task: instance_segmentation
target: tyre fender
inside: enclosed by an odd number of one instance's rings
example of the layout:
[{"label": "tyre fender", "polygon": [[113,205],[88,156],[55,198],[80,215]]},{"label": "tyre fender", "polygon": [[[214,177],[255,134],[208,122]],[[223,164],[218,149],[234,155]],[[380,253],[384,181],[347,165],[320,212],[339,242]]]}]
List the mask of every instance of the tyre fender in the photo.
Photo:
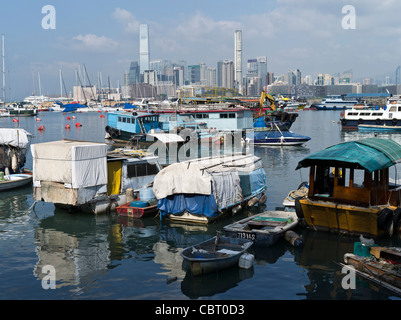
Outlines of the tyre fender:
[{"label": "tyre fender", "polygon": [[393,231],[393,219],[394,215],[392,210],[388,208],[384,208],[380,213],[378,216],[377,221],[377,226],[380,230],[384,231],[390,235],[392,235]]},{"label": "tyre fender", "polygon": [[299,219],[303,219],[304,217],[304,216],[301,204],[300,205],[300,200],[304,198],[300,197],[297,197],[299,198],[296,198],[294,202],[295,202],[295,208],[296,214]]}]

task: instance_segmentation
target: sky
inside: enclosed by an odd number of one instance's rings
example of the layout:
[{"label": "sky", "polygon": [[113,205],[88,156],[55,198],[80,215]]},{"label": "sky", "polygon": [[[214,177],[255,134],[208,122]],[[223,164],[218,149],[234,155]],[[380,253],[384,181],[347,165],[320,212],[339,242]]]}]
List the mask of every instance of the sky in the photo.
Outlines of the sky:
[{"label": "sky", "polygon": [[[139,24],[148,24],[150,41],[150,60],[164,59],[174,61],[185,60],[188,65],[204,62],[207,66],[215,68],[218,60],[229,59],[234,60],[234,30],[242,30],[243,48],[243,71],[247,60],[262,56],[267,56],[268,71],[278,75],[297,69],[301,70],[303,76],[310,74],[314,78],[319,73],[339,73],[352,69],[355,80],[369,77],[380,80],[388,74],[395,83],[395,70],[401,63],[401,1],[393,0],[376,1],[372,0],[252,0],[245,1],[231,0],[168,0],[112,0],[71,0],[18,0],[10,1],[0,0],[0,33],[5,35],[5,56],[6,92],[7,100],[20,100],[34,92],[39,95],[38,76],[39,74],[42,94],[60,94],[59,69],[62,71],[67,90],[71,91],[76,82],[75,71],[84,64],[91,82],[95,84],[99,71],[105,84],[109,76],[112,86],[123,85],[124,73],[129,69],[130,61],[139,61]],[[47,5],[54,6],[55,12],[54,19],[49,20],[49,11],[42,9]],[[55,29],[43,29],[42,22],[48,23],[55,21]],[[354,13],[347,9],[352,6]]]}]

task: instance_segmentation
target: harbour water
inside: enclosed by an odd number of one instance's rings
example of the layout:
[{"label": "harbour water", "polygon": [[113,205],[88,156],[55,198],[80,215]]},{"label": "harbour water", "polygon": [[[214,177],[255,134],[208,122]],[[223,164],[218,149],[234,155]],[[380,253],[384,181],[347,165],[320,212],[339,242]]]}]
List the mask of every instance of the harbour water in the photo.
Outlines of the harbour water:
[{"label": "harbour water", "polygon": [[[295,248],[283,241],[270,248],[251,249],[256,258],[252,269],[233,268],[220,273],[193,277],[182,270],[180,253],[181,249],[211,237],[224,226],[249,214],[280,206],[290,190],[296,189],[301,182],[308,180],[308,171],[304,169],[295,171],[298,161],[311,153],[337,143],[374,135],[370,133],[341,132],[339,123],[340,111],[301,111],[291,130],[312,138],[304,147],[273,147],[255,148],[255,154],[262,157],[267,177],[267,201],[264,205],[206,226],[180,225],[162,221],[157,217],[129,220],[123,220],[114,214],[97,216],[80,213],[71,214],[55,208],[53,204],[38,202],[33,210],[32,187],[27,187],[14,191],[0,193],[0,299],[47,299],[66,300],[85,299],[186,300],[190,299],[237,300],[291,300],[400,299],[397,295],[357,277],[355,289],[343,289],[342,282],[344,276],[338,263],[343,262],[343,254],[353,251],[353,244],[359,238],[304,229],[297,230],[303,237],[303,247]],[[106,117],[101,118],[99,113],[78,113],[76,120],[67,120],[67,115],[54,112],[43,112],[38,115],[43,120],[38,122],[33,118],[20,118],[19,126],[33,134],[32,144],[66,138],[80,140],[104,142]],[[56,273],[55,289],[46,289],[46,266],[53,266]],[[401,237],[395,234],[392,238],[376,240],[379,245],[401,246]],[[13,127],[18,126],[11,118],[0,118],[0,127]],[[381,135],[401,142],[401,134],[385,134]],[[32,169],[32,157],[29,152],[26,167]],[[46,126],[43,132],[36,130],[41,125]],[[80,122],[83,127],[75,127],[75,122]],[[66,124],[72,125],[69,130],[64,129]]]}]

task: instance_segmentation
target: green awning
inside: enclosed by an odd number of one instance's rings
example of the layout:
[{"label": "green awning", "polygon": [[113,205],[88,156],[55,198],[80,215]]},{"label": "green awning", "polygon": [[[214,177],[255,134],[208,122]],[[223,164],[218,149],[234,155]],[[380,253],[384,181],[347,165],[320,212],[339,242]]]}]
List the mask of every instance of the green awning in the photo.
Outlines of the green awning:
[{"label": "green awning", "polygon": [[363,168],[371,172],[389,167],[401,161],[401,146],[392,140],[376,138],[369,138],[361,140],[342,143],[332,146],[313,154],[300,161],[296,169],[322,163],[332,166],[338,166],[347,165],[356,168]]}]

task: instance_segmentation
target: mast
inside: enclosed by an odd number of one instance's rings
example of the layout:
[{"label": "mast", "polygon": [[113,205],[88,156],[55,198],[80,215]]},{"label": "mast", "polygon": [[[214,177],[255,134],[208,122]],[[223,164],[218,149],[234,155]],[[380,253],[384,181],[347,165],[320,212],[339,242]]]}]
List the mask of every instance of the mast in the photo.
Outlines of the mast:
[{"label": "mast", "polygon": [[4,34],[2,34],[2,64],[3,82],[3,102],[5,106],[6,93],[5,95],[6,90],[5,83],[5,51],[4,38]]},{"label": "mast", "polygon": [[63,97],[62,84],[62,80],[61,69],[59,69],[60,86],[60,95],[61,99]]}]

